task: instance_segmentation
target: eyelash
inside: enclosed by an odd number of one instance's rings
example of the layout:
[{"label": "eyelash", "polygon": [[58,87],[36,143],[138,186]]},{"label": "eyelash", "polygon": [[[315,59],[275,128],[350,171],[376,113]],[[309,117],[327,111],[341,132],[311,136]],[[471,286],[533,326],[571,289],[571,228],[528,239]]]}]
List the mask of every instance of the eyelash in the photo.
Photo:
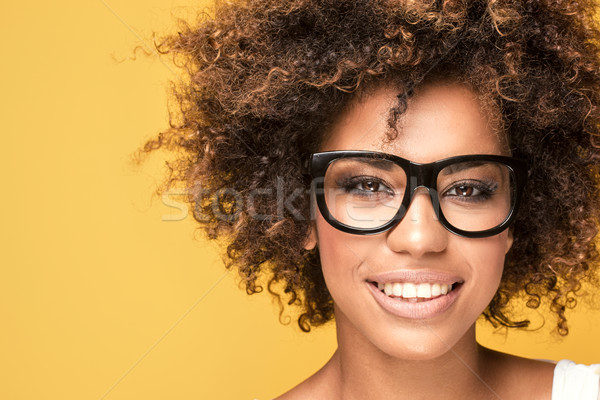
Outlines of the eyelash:
[{"label": "eyelash", "polygon": [[[476,202],[488,200],[494,193],[498,189],[498,184],[492,181],[488,182],[468,180],[452,183],[448,188],[441,193],[440,197],[450,196],[457,200],[461,201],[472,202]],[[447,195],[448,192],[454,189],[454,190],[462,186],[462,187],[472,188],[480,192],[480,194],[473,195],[469,196],[453,195]]]},{"label": "eyelash", "polygon": [[[440,193],[440,197],[450,196],[459,201],[470,202],[478,202],[488,200],[498,188],[497,182],[489,181],[489,182],[470,180],[465,180],[452,183],[447,189]],[[378,178],[366,176],[353,177],[343,178],[337,181],[337,185],[347,193],[352,193],[366,197],[372,197],[374,194],[383,192],[390,195],[395,195],[394,191],[390,189],[388,184],[382,180]],[[447,193],[462,186],[481,192],[470,196],[450,195]],[[372,182],[383,186],[383,190],[371,191],[357,188],[357,186],[368,182]]]},{"label": "eyelash", "polygon": [[[388,187],[390,186],[382,180],[378,178],[367,176],[359,176],[355,177],[342,178],[335,183],[347,193],[352,193],[367,197],[371,197],[374,194],[383,192],[387,194],[394,195],[394,191]],[[383,187],[379,191],[370,191],[362,189],[357,188],[357,186],[368,182],[376,183]]]}]

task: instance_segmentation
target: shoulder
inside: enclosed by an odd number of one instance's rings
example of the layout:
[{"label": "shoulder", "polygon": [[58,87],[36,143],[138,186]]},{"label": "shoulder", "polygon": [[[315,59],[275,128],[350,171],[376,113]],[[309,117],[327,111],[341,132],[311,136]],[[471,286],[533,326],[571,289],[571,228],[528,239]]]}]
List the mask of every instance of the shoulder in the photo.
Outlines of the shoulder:
[{"label": "shoulder", "polygon": [[306,380],[288,391],[280,396],[275,398],[274,400],[301,400],[313,398],[318,398],[321,396],[314,396],[314,388],[307,384],[309,380]]},{"label": "shoulder", "polygon": [[303,400],[312,399],[316,400],[329,398],[328,392],[328,388],[324,381],[315,374],[280,396],[273,400]]},{"label": "shoulder", "polygon": [[494,372],[502,376],[501,383],[506,392],[503,397],[519,399],[552,400],[600,400],[600,364],[587,365],[583,364],[577,364],[569,360],[554,361],[529,359],[492,351],[495,362]]},{"label": "shoulder", "polygon": [[593,400],[600,399],[600,364],[584,365],[586,364],[577,364],[570,360],[564,359],[557,362],[554,377],[553,400],[561,400],[565,399],[574,400]]},{"label": "shoulder", "polygon": [[307,379],[274,400],[315,400],[336,398],[336,391],[335,382],[339,382],[338,370],[336,367],[337,357],[335,352],[331,359],[319,370]]},{"label": "shoulder", "polygon": [[503,392],[501,397],[515,399],[548,400],[552,400],[552,395],[555,364],[553,361],[536,360],[494,351],[488,349],[489,354],[493,361],[493,367],[489,372],[494,376],[499,388]]}]

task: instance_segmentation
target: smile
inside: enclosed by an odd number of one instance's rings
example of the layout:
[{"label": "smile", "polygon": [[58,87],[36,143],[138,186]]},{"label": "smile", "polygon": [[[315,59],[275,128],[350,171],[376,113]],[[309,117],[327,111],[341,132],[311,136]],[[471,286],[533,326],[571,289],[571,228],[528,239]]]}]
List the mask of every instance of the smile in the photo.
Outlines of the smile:
[{"label": "smile", "polygon": [[384,283],[378,282],[370,282],[388,297],[406,299],[413,302],[418,302],[446,295],[455,287],[461,283],[459,282],[453,284],[435,283],[422,283],[400,282],[388,282]]},{"label": "smile", "polygon": [[455,302],[462,291],[464,281],[459,281],[452,283],[422,282],[418,283],[410,282],[389,282],[383,283],[375,281],[366,281],[367,285],[375,300],[382,309],[398,317],[410,319],[430,319],[440,315],[447,311]]}]

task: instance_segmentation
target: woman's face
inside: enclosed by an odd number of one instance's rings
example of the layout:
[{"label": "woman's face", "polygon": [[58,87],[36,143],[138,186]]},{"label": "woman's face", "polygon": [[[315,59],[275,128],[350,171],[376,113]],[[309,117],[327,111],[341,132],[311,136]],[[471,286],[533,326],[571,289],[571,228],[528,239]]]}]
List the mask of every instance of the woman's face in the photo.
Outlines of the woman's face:
[{"label": "woman's face", "polygon": [[[436,219],[432,203],[426,190],[419,188],[403,220],[390,230],[379,234],[363,236],[345,233],[329,225],[319,212],[316,219],[316,233],[307,247],[318,245],[324,278],[334,301],[338,333],[362,340],[395,357],[407,359],[430,359],[444,354],[464,336],[493,297],[500,283],[505,255],[512,243],[512,237],[508,230],[491,237],[474,239],[461,237],[447,231]],[[321,150],[370,150],[393,154],[418,163],[427,163],[457,155],[480,154],[506,155],[505,147],[482,110],[475,94],[464,87],[453,83],[435,83],[420,88],[409,101],[407,110],[399,120],[397,138],[390,141],[385,134],[390,131],[387,125],[389,109],[395,105],[397,90],[381,88],[361,100],[355,101],[341,116],[327,136]],[[406,284],[427,282],[432,285],[459,282],[443,301],[394,299],[382,293],[374,282],[383,281]],[[404,302],[397,310],[390,302]]]}]

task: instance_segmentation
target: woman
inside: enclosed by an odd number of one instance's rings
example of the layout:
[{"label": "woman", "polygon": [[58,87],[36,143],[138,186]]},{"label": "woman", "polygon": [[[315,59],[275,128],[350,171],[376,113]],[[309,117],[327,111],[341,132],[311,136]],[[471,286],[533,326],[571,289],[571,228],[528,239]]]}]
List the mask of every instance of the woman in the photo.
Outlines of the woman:
[{"label": "woman", "polygon": [[475,340],[475,321],[482,313],[494,326],[525,327],[529,322],[515,320],[507,310],[511,302],[525,301],[531,309],[547,303],[555,317],[557,334],[569,334],[564,309],[573,307],[581,281],[596,282],[598,255],[594,242],[598,223],[598,133],[600,94],[599,32],[593,23],[593,2],[446,1],[442,2],[364,0],[356,1],[258,1],[217,4],[212,17],[203,16],[192,26],[185,24],[178,35],[165,38],[157,48],[173,54],[190,78],[174,90],[181,107],[171,129],[145,145],[146,152],[162,146],[182,152],[166,185],[184,183],[197,218],[211,238],[227,240],[228,267],[237,267],[249,294],[261,291],[260,276],[266,276],[268,288],[279,300],[302,309],[298,322],[304,332],[335,318],[339,349],[320,371],[279,398],[284,399],[422,398],[593,399],[598,397],[596,366],[577,366],[565,359],[557,364],[520,358],[483,348]]}]

